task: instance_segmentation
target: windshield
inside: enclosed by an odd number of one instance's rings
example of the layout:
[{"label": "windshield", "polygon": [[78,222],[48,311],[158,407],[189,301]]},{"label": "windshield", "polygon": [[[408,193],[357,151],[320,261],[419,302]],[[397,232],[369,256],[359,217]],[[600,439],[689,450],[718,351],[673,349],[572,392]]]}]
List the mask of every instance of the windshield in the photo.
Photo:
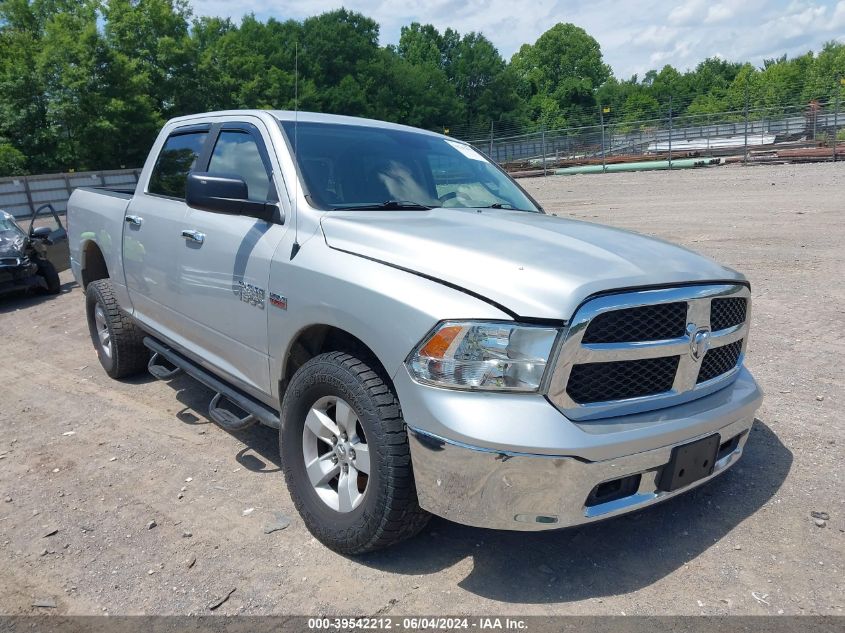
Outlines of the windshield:
[{"label": "windshield", "polygon": [[15,222],[12,216],[0,210],[0,232],[9,232],[21,235],[25,235],[22,230]]},{"label": "windshield", "polygon": [[292,120],[281,123],[292,145],[297,142],[295,150],[299,168],[313,203],[322,209],[365,209],[378,208],[390,210],[427,207],[480,208],[490,207],[540,212],[537,206],[512,180],[469,145],[449,139],[410,131],[342,124],[299,122],[295,134]]}]

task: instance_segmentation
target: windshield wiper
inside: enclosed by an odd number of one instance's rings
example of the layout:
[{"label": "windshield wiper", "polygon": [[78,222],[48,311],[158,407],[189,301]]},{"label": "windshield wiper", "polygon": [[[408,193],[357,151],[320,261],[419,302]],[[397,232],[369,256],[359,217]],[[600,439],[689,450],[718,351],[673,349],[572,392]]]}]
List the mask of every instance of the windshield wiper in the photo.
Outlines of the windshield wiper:
[{"label": "windshield wiper", "polygon": [[388,200],[382,203],[364,203],[356,205],[339,206],[333,207],[333,210],[431,210],[433,207],[410,201]]},{"label": "windshield wiper", "polygon": [[531,212],[530,210],[526,209],[521,209],[516,207],[510,203],[501,203],[497,202],[489,205],[475,208],[483,208],[502,209],[522,211]]}]

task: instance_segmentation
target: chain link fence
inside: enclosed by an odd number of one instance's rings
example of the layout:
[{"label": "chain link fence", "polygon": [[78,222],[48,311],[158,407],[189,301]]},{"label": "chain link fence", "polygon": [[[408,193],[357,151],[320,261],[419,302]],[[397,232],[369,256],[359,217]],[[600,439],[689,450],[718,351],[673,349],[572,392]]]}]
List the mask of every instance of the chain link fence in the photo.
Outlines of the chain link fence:
[{"label": "chain link fence", "polygon": [[597,108],[595,125],[555,129],[541,128],[518,134],[508,130],[497,133],[495,124],[491,125],[489,137],[454,135],[466,140],[510,171],[522,175],[538,175],[554,170],[564,173],[580,173],[578,168],[591,167],[590,171],[611,171],[610,165],[664,161],[666,169],[686,165],[680,161],[697,158],[696,165],[706,158],[708,163],[845,160],[845,115],[838,95],[822,103],[815,101],[802,105],[783,105],[695,115],[674,116],[671,102],[661,109],[667,113],[657,118],[630,120],[623,116],[612,119],[607,108]]}]

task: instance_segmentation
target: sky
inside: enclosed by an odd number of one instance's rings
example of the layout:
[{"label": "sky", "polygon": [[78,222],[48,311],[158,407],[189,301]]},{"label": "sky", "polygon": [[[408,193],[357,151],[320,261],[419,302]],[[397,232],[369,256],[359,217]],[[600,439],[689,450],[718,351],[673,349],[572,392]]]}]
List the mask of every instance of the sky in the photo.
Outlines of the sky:
[{"label": "sky", "polygon": [[460,32],[479,31],[492,41],[506,60],[524,43],[532,43],[546,30],[558,22],[571,22],[581,27],[598,40],[605,58],[618,78],[625,79],[636,73],[641,77],[649,69],[658,69],[668,63],[681,70],[692,68],[706,57],[717,56],[733,61],[749,61],[760,66],[764,60],[787,54],[791,57],[811,50],[818,51],[825,41],[834,40],[845,43],[845,0],[683,0],[676,2],[653,0],[522,0],[311,0],[191,0],[195,15],[229,16],[237,21],[245,13],[254,13],[258,18],[301,19],[343,6],[371,17],[380,24],[381,44],[397,43],[402,26],[415,21],[434,24],[441,32],[450,26]]}]

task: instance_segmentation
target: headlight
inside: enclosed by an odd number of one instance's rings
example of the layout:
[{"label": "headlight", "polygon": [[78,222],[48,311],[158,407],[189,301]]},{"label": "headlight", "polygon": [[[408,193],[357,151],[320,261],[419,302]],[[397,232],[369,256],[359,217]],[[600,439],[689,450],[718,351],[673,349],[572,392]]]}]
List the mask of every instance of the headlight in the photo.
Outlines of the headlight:
[{"label": "headlight", "polygon": [[538,391],[558,330],[553,328],[494,322],[443,322],[416,348],[407,361],[408,368],[415,379],[423,383],[458,389],[477,390]]}]

